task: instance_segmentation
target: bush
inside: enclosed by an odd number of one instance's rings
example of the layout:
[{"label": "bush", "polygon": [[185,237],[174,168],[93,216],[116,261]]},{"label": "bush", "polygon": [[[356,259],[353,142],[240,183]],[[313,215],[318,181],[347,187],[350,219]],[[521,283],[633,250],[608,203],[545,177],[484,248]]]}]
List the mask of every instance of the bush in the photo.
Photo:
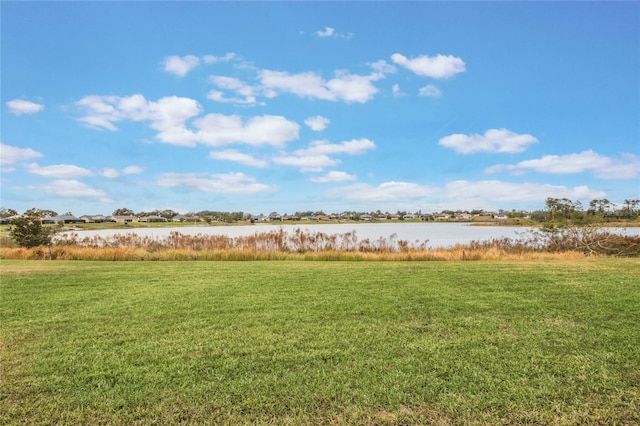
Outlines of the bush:
[{"label": "bush", "polygon": [[51,246],[53,237],[59,228],[55,226],[51,227],[43,226],[42,221],[37,215],[31,213],[27,213],[13,220],[9,232],[11,237],[18,246],[29,248],[41,246]]}]

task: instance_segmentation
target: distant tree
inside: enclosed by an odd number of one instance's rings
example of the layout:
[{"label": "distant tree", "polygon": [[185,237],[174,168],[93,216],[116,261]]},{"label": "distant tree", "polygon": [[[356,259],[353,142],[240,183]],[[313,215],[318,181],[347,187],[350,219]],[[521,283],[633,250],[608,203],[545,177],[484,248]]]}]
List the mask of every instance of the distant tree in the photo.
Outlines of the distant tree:
[{"label": "distant tree", "polygon": [[170,209],[166,209],[164,210],[160,211],[158,215],[164,218],[168,219],[172,219],[176,216],[178,216],[178,213]]},{"label": "distant tree", "polygon": [[0,217],[4,218],[14,216],[18,214],[18,213],[16,210],[12,209],[0,208]]},{"label": "distant tree", "polygon": [[28,210],[23,214],[32,214],[37,216],[41,218],[48,217],[53,217],[58,216],[58,213],[54,211],[50,210],[46,210],[34,208]]},{"label": "distant tree", "polygon": [[622,213],[624,217],[631,218],[637,218],[640,214],[640,199],[625,199],[623,204]]},{"label": "distant tree", "polygon": [[135,214],[133,210],[126,208],[119,208],[121,209],[117,209],[111,214],[114,216],[134,216]]},{"label": "distant tree", "polygon": [[28,248],[40,246],[50,246],[54,235],[61,229],[58,225],[50,226],[44,226],[40,216],[34,213],[30,212],[24,214],[20,217],[12,221],[10,229],[10,236],[19,246]]},{"label": "distant tree", "polygon": [[590,201],[589,205],[588,214],[593,215],[598,215],[603,216],[611,210],[615,205],[607,199],[595,199]]},{"label": "distant tree", "polygon": [[552,221],[566,221],[573,218],[576,219],[580,219],[582,214],[582,204],[578,201],[574,202],[566,198],[550,198],[546,199],[545,205],[550,217],[548,218]]}]

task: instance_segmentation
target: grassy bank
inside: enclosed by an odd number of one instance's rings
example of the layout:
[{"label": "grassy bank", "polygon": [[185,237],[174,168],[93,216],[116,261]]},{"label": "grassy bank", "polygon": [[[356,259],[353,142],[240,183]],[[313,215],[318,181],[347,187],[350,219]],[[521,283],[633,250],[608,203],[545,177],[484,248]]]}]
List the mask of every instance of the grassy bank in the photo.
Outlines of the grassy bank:
[{"label": "grassy bank", "polygon": [[640,262],[636,259],[589,258],[580,260],[511,262],[144,262],[2,261],[0,286],[1,424],[13,424],[434,424],[637,424],[640,420],[640,314]]}]

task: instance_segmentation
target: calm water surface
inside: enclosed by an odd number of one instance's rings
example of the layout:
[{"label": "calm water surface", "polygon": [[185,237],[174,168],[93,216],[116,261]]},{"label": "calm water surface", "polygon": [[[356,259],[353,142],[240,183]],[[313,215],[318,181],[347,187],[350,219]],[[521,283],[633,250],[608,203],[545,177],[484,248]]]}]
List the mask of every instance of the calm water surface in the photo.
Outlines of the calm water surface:
[{"label": "calm water surface", "polygon": [[[301,223],[289,224],[264,224],[233,226],[203,226],[148,228],[133,228],[129,230],[115,229],[80,231],[76,232],[80,238],[95,236],[107,237],[118,234],[124,235],[133,233],[138,235],[161,239],[167,236],[172,232],[178,232],[185,235],[225,235],[231,237],[248,236],[256,233],[269,232],[281,228],[288,232],[294,232],[296,228],[312,232],[322,232],[328,234],[342,234],[354,231],[359,240],[367,239],[376,240],[383,238],[387,239],[394,234],[396,239],[406,240],[411,243],[428,241],[428,246],[433,248],[442,247],[450,247],[456,244],[465,244],[475,240],[480,241],[503,237],[514,238],[525,236],[531,228],[521,227],[486,226],[471,226],[466,223],[393,222],[388,223],[308,224]],[[625,229],[615,228],[616,232],[632,235],[640,235],[640,228],[629,228]]]}]

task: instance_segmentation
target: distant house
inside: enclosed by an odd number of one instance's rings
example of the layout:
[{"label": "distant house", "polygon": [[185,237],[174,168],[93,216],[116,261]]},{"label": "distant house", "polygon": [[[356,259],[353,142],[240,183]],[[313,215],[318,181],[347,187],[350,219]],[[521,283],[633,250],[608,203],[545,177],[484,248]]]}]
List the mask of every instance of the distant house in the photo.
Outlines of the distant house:
[{"label": "distant house", "polygon": [[125,223],[138,222],[138,217],[129,215],[117,215],[109,217],[111,220],[116,222],[117,223]]},{"label": "distant house", "polygon": [[404,220],[412,220],[416,218],[417,217],[413,214],[406,214],[401,218]]},{"label": "distant house", "polygon": [[163,217],[155,215],[149,215],[151,216],[147,216],[139,218],[139,222],[167,222],[167,219]]},{"label": "distant house", "polygon": [[61,224],[74,223],[78,223],[83,222],[85,221],[72,215],[58,215],[53,217],[46,216],[42,221],[43,224],[56,224],[63,223]]},{"label": "distant house", "polygon": [[178,215],[172,218],[173,223],[174,222],[199,222],[200,220],[197,216],[189,215]]},{"label": "distant house", "polygon": [[110,220],[109,218],[103,215],[84,215],[79,218],[86,223],[100,223],[109,222]]},{"label": "distant house", "polygon": [[0,224],[10,224],[13,220],[21,217],[21,215],[14,215],[12,216],[0,218]]}]

